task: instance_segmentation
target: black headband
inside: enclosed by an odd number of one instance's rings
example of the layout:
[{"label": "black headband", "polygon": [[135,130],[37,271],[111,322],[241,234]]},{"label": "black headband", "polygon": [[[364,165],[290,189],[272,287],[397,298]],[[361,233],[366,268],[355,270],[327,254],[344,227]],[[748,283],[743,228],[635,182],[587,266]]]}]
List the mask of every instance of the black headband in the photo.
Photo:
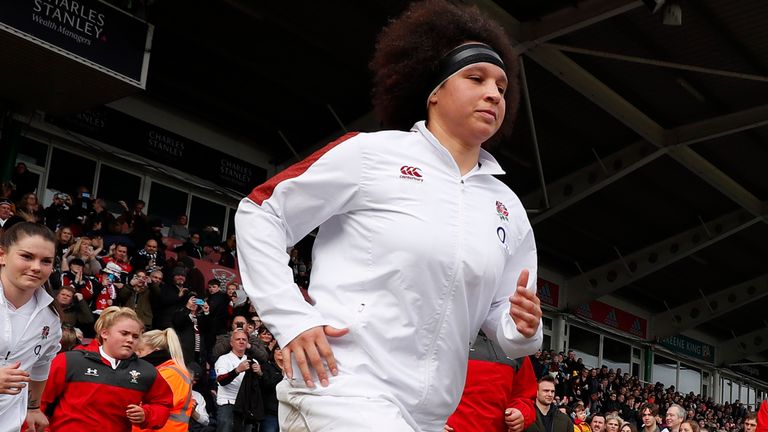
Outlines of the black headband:
[{"label": "black headband", "polygon": [[501,58],[490,46],[480,43],[469,43],[458,47],[446,54],[440,62],[438,68],[438,72],[433,83],[431,94],[446,80],[454,74],[469,65],[477,63],[491,63],[505,70],[505,64]]}]

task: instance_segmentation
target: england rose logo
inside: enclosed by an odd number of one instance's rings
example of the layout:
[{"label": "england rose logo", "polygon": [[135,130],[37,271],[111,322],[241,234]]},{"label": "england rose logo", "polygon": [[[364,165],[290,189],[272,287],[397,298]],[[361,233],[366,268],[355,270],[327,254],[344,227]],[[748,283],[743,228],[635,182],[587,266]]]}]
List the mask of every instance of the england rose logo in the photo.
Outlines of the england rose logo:
[{"label": "england rose logo", "polygon": [[509,212],[508,211],[506,207],[502,202],[498,201],[496,201],[496,208],[497,214],[500,218],[500,219],[504,221],[508,221]]}]

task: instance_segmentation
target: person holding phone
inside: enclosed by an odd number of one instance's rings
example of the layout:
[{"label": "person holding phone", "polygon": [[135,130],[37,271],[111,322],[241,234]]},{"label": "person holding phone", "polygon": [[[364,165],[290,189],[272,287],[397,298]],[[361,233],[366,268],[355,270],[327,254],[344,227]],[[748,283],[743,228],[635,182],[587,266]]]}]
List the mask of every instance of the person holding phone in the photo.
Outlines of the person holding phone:
[{"label": "person holding phone", "polygon": [[240,328],[233,330],[230,340],[230,352],[220,357],[215,363],[216,378],[218,389],[216,398],[217,408],[217,432],[233,432],[233,427],[237,422],[238,430],[242,430],[244,423],[243,419],[236,416],[235,405],[245,372],[249,369],[261,376],[261,368],[259,363],[247,357],[246,350],[248,343],[248,335]]},{"label": "person holding phone", "polygon": [[260,341],[258,333],[251,333],[247,330],[251,326],[245,316],[241,315],[237,315],[233,317],[231,329],[228,333],[222,335],[218,335],[215,340],[215,344],[213,348],[211,361],[215,363],[218,358],[231,350],[230,342],[232,333],[237,330],[244,330],[248,336],[248,341],[246,349],[246,353],[250,359],[254,359],[261,363],[265,363],[268,358],[268,353],[264,344]]},{"label": "person holding phone", "polygon": [[173,328],[178,334],[184,356],[185,363],[190,363],[194,362],[202,365],[206,364],[206,355],[207,349],[205,345],[205,336],[210,330],[211,325],[209,305],[202,299],[200,299],[193,295],[189,297],[183,307],[174,312],[171,320]]},{"label": "person holding phone", "polygon": [[150,279],[145,270],[139,270],[129,277],[129,283],[124,285],[118,292],[118,298],[121,304],[134,310],[139,318],[144,324],[145,332],[152,328],[153,316],[152,305],[160,295],[160,285],[149,283]]},{"label": "person holding phone", "polygon": [[97,276],[102,269],[102,266],[96,257],[101,251],[101,249],[94,249],[91,238],[84,235],[79,237],[73,246],[71,247],[64,253],[61,265],[61,270],[65,272],[69,270],[69,265],[73,259],[78,258],[82,260],[83,264],[83,273],[87,276]]}]

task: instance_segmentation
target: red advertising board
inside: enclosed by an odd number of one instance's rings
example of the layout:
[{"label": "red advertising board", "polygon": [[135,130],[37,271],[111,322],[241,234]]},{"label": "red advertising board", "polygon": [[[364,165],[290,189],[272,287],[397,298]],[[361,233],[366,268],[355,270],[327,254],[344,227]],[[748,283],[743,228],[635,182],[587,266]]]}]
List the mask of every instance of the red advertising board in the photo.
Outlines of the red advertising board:
[{"label": "red advertising board", "polygon": [[579,306],[574,312],[577,315],[603,325],[614,328],[633,335],[645,339],[647,338],[647,320],[599,301],[591,301],[590,303]]},{"label": "red advertising board", "polygon": [[542,304],[557,308],[559,307],[559,285],[541,278],[537,278],[537,294]]},{"label": "red advertising board", "polygon": [[[233,281],[239,285],[242,285],[239,272],[237,268],[237,261],[235,261],[236,268],[234,269],[200,259],[191,258],[195,266],[203,275],[205,281],[212,279],[216,279],[222,282],[223,285],[226,285]],[[171,251],[173,247],[181,243],[180,241],[166,238],[163,242],[168,246],[168,250],[165,252],[166,258],[176,258],[176,253]]]},{"label": "red advertising board", "polygon": [[238,270],[229,268],[202,260],[197,259],[193,259],[196,268],[201,271],[204,277],[204,280],[216,279],[220,281],[225,285],[234,282],[240,285],[241,283],[239,272]]}]

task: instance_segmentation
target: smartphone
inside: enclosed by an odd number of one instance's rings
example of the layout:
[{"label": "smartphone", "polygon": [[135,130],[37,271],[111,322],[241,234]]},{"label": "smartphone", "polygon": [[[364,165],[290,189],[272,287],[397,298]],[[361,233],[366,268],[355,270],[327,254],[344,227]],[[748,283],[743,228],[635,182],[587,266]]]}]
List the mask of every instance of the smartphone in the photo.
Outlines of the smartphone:
[{"label": "smartphone", "polygon": [[86,192],[82,192],[81,195],[82,198],[90,198],[90,193]]},{"label": "smartphone", "polygon": [[204,305],[205,301],[204,299],[195,299],[195,304],[198,305]]}]

